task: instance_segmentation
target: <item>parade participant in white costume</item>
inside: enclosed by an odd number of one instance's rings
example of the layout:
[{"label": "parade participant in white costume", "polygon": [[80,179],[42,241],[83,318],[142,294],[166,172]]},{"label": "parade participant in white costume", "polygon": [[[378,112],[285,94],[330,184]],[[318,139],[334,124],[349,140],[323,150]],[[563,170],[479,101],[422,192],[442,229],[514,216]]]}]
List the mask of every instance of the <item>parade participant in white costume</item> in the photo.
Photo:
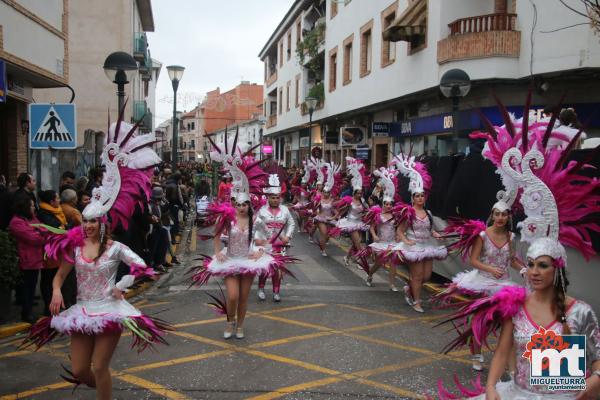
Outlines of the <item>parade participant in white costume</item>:
[{"label": "parade participant in white costume", "polygon": [[363,222],[363,218],[369,208],[363,198],[363,187],[368,185],[368,178],[365,174],[365,167],[362,162],[351,157],[346,157],[347,169],[347,174],[351,176],[352,196],[345,196],[339,201],[335,203],[336,215],[336,219],[343,215],[346,215],[337,221],[335,229],[330,232],[330,236],[336,236],[340,234],[349,234],[352,242],[352,245],[344,259],[345,264],[349,265],[351,258],[357,259],[357,256],[363,249],[361,234],[369,229],[369,226]]},{"label": "parade participant in white costume", "polygon": [[[83,224],[65,233],[52,235],[46,246],[47,257],[62,262],[54,279],[52,300],[49,308],[52,316],[43,318],[31,328],[30,334],[24,345],[36,344],[38,348],[60,334],[69,335],[71,339],[71,349],[70,353],[72,372],[63,367],[69,376],[62,376],[68,381],[78,385],[82,383],[95,388],[98,399],[112,399],[112,385],[109,367],[112,356],[120,338],[123,328],[130,329],[134,346],[140,351],[157,343],[165,343],[164,333],[171,328],[165,322],[143,314],[124,299],[123,294],[134,282],[136,277],[150,276],[154,273],[137,254],[121,243],[111,240],[109,227],[119,225],[126,229],[136,206],[141,206],[148,201],[151,188],[150,179],[153,166],[159,163],[160,159],[152,149],[155,139],[154,134],[139,135],[137,127],[121,121],[122,111],[118,122],[110,126],[102,158],[106,170],[100,187],[93,190],[91,201],[83,212]],[[74,267],[77,281],[77,303],[61,312],[64,305],[61,288],[66,277]],[[117,270],[121,261],[130,267],[130,273],[116,282]]]},{"label": "parade participant in white costume", "polygon": [[340,166],[332,162],[325,164],[326,172],[326,180],[323,189],[322,195],[316,209],[315,225],[319,230],[319,242],[318,242],[322,257],[328,256],[325,250],[329,237],[329,230],[333,228],[336,222],[334,218],[336,213],[334,207],[334,200],[339,190],[341,177],[339,172]]},{"label": "parade participant in white costume", "polygon": [[445,247],[440,245],[437,240],[441,238],[440,234],[434,230],[432,213],[425,208],[426,196],[431,187],[431,178],[424,164],[415,160],[414,156],[401,154],[395,156],[392,162],[404,176],[409,178],[409,191],[411,195],[412,205],[414,212],[410,212],[412,218],[405,222],[401,228],[399,234],[401,242],[393,249],[402,253],[402,257],[409,267],[409,285],[404,287],[405,300],[416,312],[424,313],[421,303],[421,293],[423,285],[431,278],[433,267],[433,260],[441,260],[447,258],[447,251]]},{"label": "parade participant in white costume", "polygon": [[[269,175],[268,185],[263,191],[268,197],[268,203],[257,212],[257,217],[261,222],[260,227],[256,232],[255,239],[267,246],[268,250],[276,254],[285,254],[286,249],[289,245],[295,229],[295,222],[288,208],[281,204],[281,189],[278,174]],[[272,279],[273,289],[273,298],[275,302],[281,302],[280,287],[282,276],[278,273],[269,275]],[[261,301],[266,299],[264,288],[268,275],[260,275],[259,281],[258,297]]]},{"label": "parade participant in white costume", "polygon": [[[234,142],[223,149],[213,143],[215,151],[211,152],[211,159],[223,163],[223,168],[233,176],[232,198],[235,208],[228,202],[211,204],[208,209],[214,220],[209,222],[215,223],[214,245],[215,257],[204,256],[204,264],[197,269],[193,277],[194,284],[203,285],[213,276],[224,278],[227,294],[226,301],[212,296],[216,303],[212,303],[221,314],[227,315],[227,323],[223,336],[226,340],[234,336],[242,340],[245,336],[243,328],[251,285],[256,275],[273,276],[279,277],[281,269],[285,270],[284,263],[290,259],[279,255],[272,255],[263,243],[256,247],[254,241],[262,221],[253,211],[253,205],[259,201],[251,201],[262,193],[266,175],[259,166],[261,162],[256,161],[237,146],[237,133]],[[220,237],[222,233],[227,233],[229,240],[226,248],[222,249]]]},{"label": "parade participant in white costume", "polygon": [[396,268],[399,261],[398,252],[393,249],[401,239],[398,230],[399,225],[393,213],[396,190],[394,181],[398,171],[382,167],[374,171],[374,175],[379,177],[379,182],[383,188],[383,209],[377,205],[371,207],[364,220],[370,225],[370,230],[373,241],[367,248],[373,253],[375,262],[372,268],[368,271],[368,275],[366,281],[367,286],[371,286],[374,273],[383,265],[389,265],[389,280],[390,290],[394,292],[398,291],[395,285]]}]

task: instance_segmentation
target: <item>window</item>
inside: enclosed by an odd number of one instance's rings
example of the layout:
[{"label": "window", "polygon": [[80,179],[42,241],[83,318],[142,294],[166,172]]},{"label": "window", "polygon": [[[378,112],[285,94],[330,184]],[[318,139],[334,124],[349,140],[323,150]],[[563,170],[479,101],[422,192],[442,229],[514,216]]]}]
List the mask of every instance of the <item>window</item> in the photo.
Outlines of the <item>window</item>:
[{"label": "window", "polygon": [[287,34],[287,59],[288,61],[291,59],[292,41],[292,34],[290,30]]},{"label": "window", "polygon": [[360,63],[360,77],[363,77],[367,75],[371,72],[372,60],[372,35],[373,19],[362,27],[361,26]]},{"label": "window", "polygon": [[[396,55],[396,43],[385,40],[382,40],[381,57],[381,67],[383,68],[391,64],[395,61]],[[395,1],[394,3],[382,11],[381,15],[382,33],[390,26],[395,19],[398,5]]]},{"label": "window", "polygon": [[300,43],[302,39],[301,20],[298,20],[296,23],[296,44]]},{"label": "window", "polygon": [[284,49],[283,51],[284,45],[282,40],[279,45],[279,64],[281,68],[283,66],[284,56]]},{"label": "window", "polygon": [[337,15],[338,11],[338,6],[337,1],[339,0],[329,0],[331,1],[330,6],[330,11],[331,17],[329,18],[333,18]]},{"label": "window", "polygon": [[329,53],[329,92],[336,90],[337,78],[337,53],[338,49],[336,45]]},{"label": "window", "polygon": [[193,149],[195,149],[195,140],[193,139],[192,138],[190,148]]},{"label": "window", "polygon": [[348,38],[344,40],[343,45],[344,45],[343,76],[343,85],[346,85],[350,83],[352,79],[352,67],[353,45],[353,40],[354,36],[352,33]]},{"label": "window", "polygon": [[195,122],[193,122],[195,121],[191,122],[191,130],[195,130]]},{"label": "window", "polygon": [[290,95],[291,81],[288,81],[286,87],[286,111],[289,112],[290,110]]},{"label": "window", "polygon": [[295,79],[295,107],[298,108],[299,106],[300,92],[299,94],[300,88],[300,80],[301,76],[302,75],[298,74]]},{"label": "window", "polygon": [[281,115],[282,113],[283,95],[283,88],[279,88],[278,105],[278,114]]}]

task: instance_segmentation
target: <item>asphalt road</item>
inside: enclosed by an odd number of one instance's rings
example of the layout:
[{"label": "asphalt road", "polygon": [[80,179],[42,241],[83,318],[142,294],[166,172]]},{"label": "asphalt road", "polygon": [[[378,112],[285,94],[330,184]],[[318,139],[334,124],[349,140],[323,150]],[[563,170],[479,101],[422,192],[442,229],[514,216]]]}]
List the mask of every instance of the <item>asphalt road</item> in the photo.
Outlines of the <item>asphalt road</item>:
[{"label": "asphalt road", "polygon": [[[215,280],[205,288],[188,290],[187,270],[195,257],[182,244],[179,250],[184,264],[176,267],[149,290],[131,301],[146,313],[155,315],[176,325],[177,331],[168,336],[169,345],[139,354],[129,349],[129,337],[123,337],[113,358],[114,398],[121,399],[393,399],[418,398],[435,390],[437,380],[441,378],[450,385],[454,373],[465,383],[477,375],[471,370],[468,350],[443,355],[438,352],[453,335],[442,328],[433,328],[443,313],[426,307],[426,314],[418,314],[405,304],[401,294],[389,291],[386,271],[379,272],[371,289],[365,285],[363,272],[353,265],[345,267],[342,260],[344,253],[340,245],[330,244],[327,258],[321,256],[316,245],[309,244],[305,234],[297,234],[290,252],[303,262],[292,268],[298,280],[286,278],[282,287],[283,302],[274,304],[267,287],[267,301],[260,302],[252,290],[245,328],[246,339],[223,341],[224,318],[216,316],[207,304],[206,291],[214,293],[219,290]],[[94,391],[81,387],[71,395],[72,385],[60,380],[61,364],[68,365],[68,339],[60,339],[38,352],[20,351],[16,347],[21,338],[14,338],[0,343],[0,399],[94,399]],[[198,243],[197,253],[210,251],[207,243]]]}]

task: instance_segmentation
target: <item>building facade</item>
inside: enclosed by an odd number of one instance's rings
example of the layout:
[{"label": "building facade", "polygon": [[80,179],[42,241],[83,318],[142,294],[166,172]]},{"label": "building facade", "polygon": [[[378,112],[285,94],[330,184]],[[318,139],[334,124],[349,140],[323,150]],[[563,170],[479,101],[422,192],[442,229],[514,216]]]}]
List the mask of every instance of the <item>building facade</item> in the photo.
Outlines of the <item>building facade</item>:
[{"label": "building facade", "polygon": [[226,133],[229,141],[233,140],[237,131],[238,137],[237,143],[251,151],[252,155],[257,159],[262,159],[272,154],[272,149],[267,145],[263,145],[263,132],[265,121],[260,115],[260,117],[234,125],[215,131],[209,135],[214,142],[220,146],[224,146]]},{"label": "building facade", "polygon": [[20,1],[16,0],[0,2],[0,174],[4,175],[10,183],[15,184],[18,173],[29,171],[30,161],[28,146],[28,132],[29,122],[27,106],[34,101],[34,88],[65,88],[70,82],[69,61],[70,57],[69,28],[69,0],[50,0],[42,2]]},{"label": "building facade", "polygon": [[[153,131],[153,118],[155,106],[155,88],[162,64],[151,58],[146,32],[153,32],[155,28],[151,0],[108,0],[100,2],[89,0],[79,0],[67,2],[67,12],[70,30],[69,41],[69,57],[65,65],[70,73],[69,82],[75,93],[78,139],[79,152],[101,152],[101,145],[91,149],[90,143],[101,143],[101,138],[107,131],[107,112],[114,123],[118,116],[117,85],[109,81],[103,70],[104,61],[109,54],[118,51],[123,51],[132,55],[139,65],[138,72],[125,87],[127,104],[124,116],[125,121],[132,122],[142,121],[140,128],[143,133]],[[36,89],[34,95],[36,102],[69,102],[71,93],[63,89]],[[82,166],[79,154],[72,167],[67,163],[59,169],[76,169],[78,173],[84,173],[89,164],[88,159]]]},{"label": "building facade", "polygon": [[[479,108],[495,122],[500,123],[491,91],[495,92],[518,115],[524,104],[528,88],[533,87],[533,112],[539,115],[544,107],[555,103],[568,88],[564,104],[574,106],[583,121],[597,104],[592,95],[598,88],[600,45],[591,28],[585,25],[550,33],[542,33],[582,22],[582,18],[559,3],[550,5],[539,0],[528,2],[512,0],[462,0],[450,2],[439,0],[410,0],[334,1],[318,2],[296,0],[259,54],[265,69],[264,114],[267,120],[265,135],[272,140],[280,160],[287,165],[297,165],[309,153],[308,146],[320,147],[326,159],[342,162],[347,155],[364,158],[374,167],[387,164],[391,150],[397,152],[401,146],[412,147],[417,154],[444,155],[468,151],[468,132],[481,128],[481,123],[472,111]],[[461,69],[471,77],[471,90],[458,103],[459,111],[453,111],[453,102],[441,94],[439,87],[441,77],[450,69]],[[309,96],[318,99],[311,120],[304,100]],[[594,118],[589,132],[593,135],[600,126],[600,118]],[[573,0],[571,5],[578,8],[580,3]]]}]

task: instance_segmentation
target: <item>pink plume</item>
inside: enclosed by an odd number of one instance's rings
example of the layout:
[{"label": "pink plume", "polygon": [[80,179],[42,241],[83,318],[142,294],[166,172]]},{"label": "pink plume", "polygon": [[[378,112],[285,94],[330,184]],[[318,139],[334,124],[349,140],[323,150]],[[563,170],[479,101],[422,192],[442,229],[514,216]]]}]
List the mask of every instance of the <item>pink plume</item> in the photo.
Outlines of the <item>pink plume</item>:
[{"label": "pink plume", "polygon": [[363,218],[363,222],[367,224],[372,226],[376,225],[380,223],[380,218],[382,211],[381,207],[379,206],[372,206],[364,216]]},{"label": "pink plume", "polygon": [[46,238],[47,242],[45,246],[45,251],[48,258],[55,261],[59,261],[62,259],[70,263],[75,263],[72,256],[76,247],[81,247],[84,243],[84,235],[82,227],[78,226],[71,229],[64,234],[55,234],[48,232]]},{"label": "pink plume", "polygon": [[449,219],[449,225],[445,228],[444,232],[449,238],[458,237],[457,241],[449,246],[448,250],[457,250],[461,256],[463,261],[466,261],[470,255],[472,248],[480,234],[486,230],[486,226],[484,222],[477,220],[453,219]]},{"label": "pink plume", "polygon": [[150,175],[153,170],[139,170],[126,167],[119,167],[121,179],[121,187],[118,195],[109,213],[110,213],[112,223],[111,225],[112,229],[120,226],[127,231],[130,219],[134,213],[136,205],[142,209],[149,199],[152,187]]},{"label": "pink plume", "polygon": [[414,169],[421,175],[423,182],[423,187],[426,192],[430,192],[432,185],[432,179],[428,171],[427,167],[423,162],[417,161],[415,164]]},{"label": "pink plume", "polygon": [[410,205],[400,202],[394,206],[392,210],[392,214],[396,220],[396,224],[408,223],[408,225],[411,225],[416,217],[416,213],[413,207]]}]

